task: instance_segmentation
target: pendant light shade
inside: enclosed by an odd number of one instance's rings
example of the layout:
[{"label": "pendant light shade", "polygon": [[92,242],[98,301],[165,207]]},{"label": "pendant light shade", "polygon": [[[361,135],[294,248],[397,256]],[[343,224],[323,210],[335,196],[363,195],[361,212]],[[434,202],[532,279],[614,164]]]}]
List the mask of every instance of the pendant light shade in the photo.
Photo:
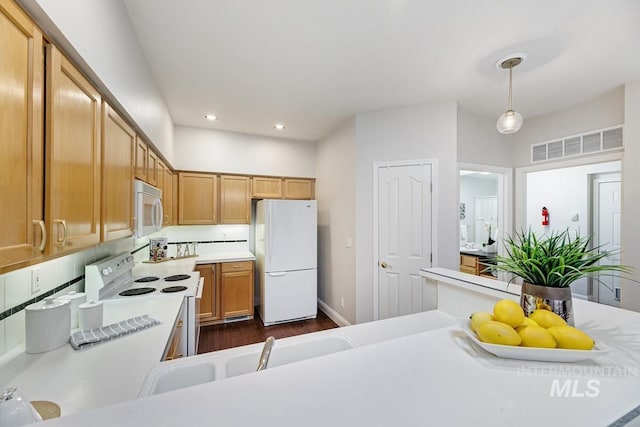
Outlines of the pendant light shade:
[{"label": "pendant light shade", "polygon": [[503,134],[511,134],[517,132],[521,127],[523,123],[523,118],[521,114],[512,109],[512,69],[521,63],[523,59],[522,57],[512,57],[503,61],[499,64],[500,68],[509,70],[509,80],[508,103],[508,109],[498,118],[496,126],[498,131]]},{"label": "pendant light shade", "polygon": [[497,129],[500,133],[505,134],[511,134],[517,132],[521,127],[523,123],[523,118],[521,114],[513,110],[508,110],[500,116],[497,121]]}]

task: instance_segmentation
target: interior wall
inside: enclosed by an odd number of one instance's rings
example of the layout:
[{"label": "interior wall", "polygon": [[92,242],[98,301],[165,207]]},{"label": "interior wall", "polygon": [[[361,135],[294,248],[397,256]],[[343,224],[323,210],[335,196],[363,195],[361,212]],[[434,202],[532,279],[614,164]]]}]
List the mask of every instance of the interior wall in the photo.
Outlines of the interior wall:
[{"label": "interior wall", "polygon": [[525,117],[523,127],[515,134],[511,135],[513,139],[513,151],[512,155],[513,167],[522,167],[531,165],[530,158],[530,144],[548,141],[558,138],[618,125],[625,123],[625,93],[624,86],[620,86],[589,101],[564,110],[529,119]]},{"label": "interior wall", "polygon": [[[319,249],[318,272],[318,298],[351,324],[356,323],[355,255],[356,215],[356,175],[354,166],[356,162],[356,143],[355,118],[351,118],[344,123],[317,144],[316,165],[316,197],[318,204]],[[348,240],[353,243],[349,247]]]},{"label": "interior wall", "polygon": [[127,14],[124,4],[120,1],[106,0],[87,0],[76,2],[71,6],[65,1],[49,0],[18,0],[21,4],[34,18],[43,31],[95,82],[102,93],[113,100],[112,104],[129,117],[169,162],[173,165],[173,128],[172,119],[147,63]]},{"label": "interior wall", "polygon": [[[621,262],[626,265],[634,266],[635,270],[633,276],[635,280],[640,281],[640,226],[637,217],[640,210],[640,201],[638,185],[640,181],[640,170],[638,166],[640,162],[640,80],[636,80],[625,85],[624,107],[625,112],[623,174],[622,181],[622,255]],[[640,283],[623,280],[621,287],[621,307],[632,310],[640,311]]]},{"label": "interior wall", "polygon": [[437,159],[437,174],[434,178],[434,203],[438,226],[433,232],[437,237],[433,265],[457,270],[459,266],[459,248],[456,239],[458,226],[457,205],[458,194],[457,145],[457,107],[455,101],[436,104],[359,114],[356,117],[356,237],[356,319],[358,323],[373,320],[373,273],[376,263],[373,257],[373,168],[374,162],[416,159]]},{"label": "interior wall", "polygon": [[499,133],[496,128],[496,119],[484,117],[473,113],[463,108],[458,108],[457,139],[458,160],[462,162],[491,165],[507,167],[512,167],[513,146],[512,135],[504,135]]},{"label": "interior wall", "polygon": [[182,170],[209,171],[246,174],[304,177],[315,177],[316,167],[316,151],[315,142],[300,141],[223,131],[199,128],[176,126],[174,132],[174,168]]}]

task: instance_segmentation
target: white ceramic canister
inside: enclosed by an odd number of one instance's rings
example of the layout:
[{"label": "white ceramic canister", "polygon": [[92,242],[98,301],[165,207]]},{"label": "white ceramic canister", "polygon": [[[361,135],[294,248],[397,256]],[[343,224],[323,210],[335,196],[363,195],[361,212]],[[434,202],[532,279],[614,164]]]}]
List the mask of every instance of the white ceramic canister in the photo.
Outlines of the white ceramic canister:
[{"label": "white ceramic canister", "polygon": [[84,330],[99,328],[103,326],[103,303],[99,301],[95,302],[91,300],[85,303],[79,305],[79,329]]},{"label": "white ceramic canister", "polygon": [[68,342],[70,333],[70,304],[68,300],[58,300],[53,297],[48,297],[41,301],[30,305],[25,308],[25,321],[26,325],[25,338],[25,353],[41,353],[53,350],[63,346]]},{"label": "white ceramic canister", "polygon": [[81,292],[71,291],[66,294],[58,297],[59,300],[67,300],[70,302],[71,322],[71,328],[78,328],[79,322],[79,318],[78,311],[79,305],[86,302],[86,294]]}]

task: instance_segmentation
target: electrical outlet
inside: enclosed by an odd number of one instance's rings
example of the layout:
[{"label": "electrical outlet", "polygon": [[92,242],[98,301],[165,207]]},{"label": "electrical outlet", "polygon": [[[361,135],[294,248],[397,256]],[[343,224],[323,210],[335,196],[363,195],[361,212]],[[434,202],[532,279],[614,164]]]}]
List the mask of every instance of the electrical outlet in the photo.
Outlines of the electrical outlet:
[{"label": "electrical outlet", "polygon": [[41,290],[41,284],[40,267],[34,267],[31,271],[31,294],[35,294]]},{"label": "electrical outlet", "polygon": [[340,300],[340,304],[341,308],[344,308],[344,297],[341,297]]},{"label": "electrical outlet", "polygon": [[346,246],[347,248],[351,248],[352,246],[352,238],[350,237],[346,237]]}]

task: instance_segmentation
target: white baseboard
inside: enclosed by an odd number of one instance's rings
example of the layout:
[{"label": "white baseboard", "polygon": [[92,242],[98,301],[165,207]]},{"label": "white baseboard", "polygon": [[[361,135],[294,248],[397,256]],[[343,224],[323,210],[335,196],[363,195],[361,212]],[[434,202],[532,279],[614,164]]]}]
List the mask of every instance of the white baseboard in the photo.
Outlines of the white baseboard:
[{"label": "white baseboard", "polygon": [[352,324],[348,321],[324,302],[318,298],[318,304],[321,310],[332,320],[340,327],[349,326]]}]

